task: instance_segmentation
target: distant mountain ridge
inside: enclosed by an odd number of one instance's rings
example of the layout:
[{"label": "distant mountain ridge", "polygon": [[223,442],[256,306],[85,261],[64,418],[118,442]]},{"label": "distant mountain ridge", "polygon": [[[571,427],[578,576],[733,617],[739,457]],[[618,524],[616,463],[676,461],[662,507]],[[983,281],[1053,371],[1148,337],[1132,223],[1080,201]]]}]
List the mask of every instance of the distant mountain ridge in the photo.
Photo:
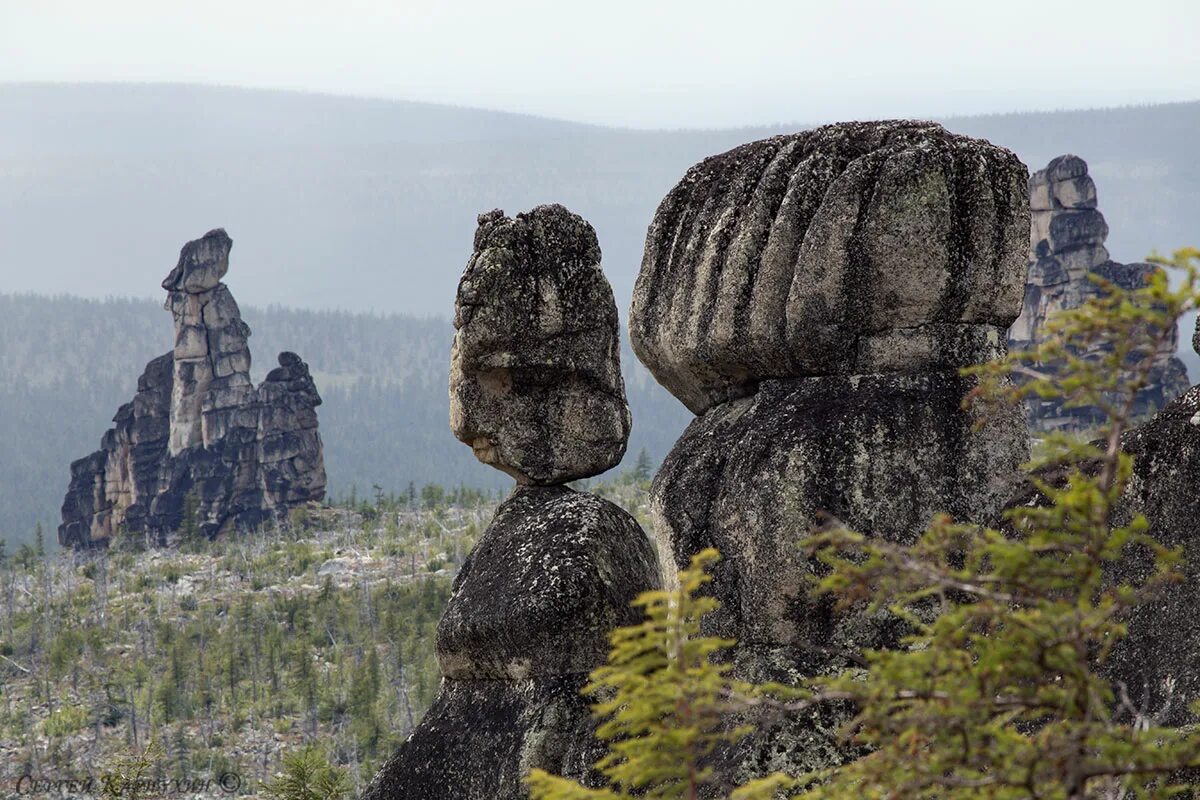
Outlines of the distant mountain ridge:
[{"label": "distant mountain ridge", "polygon": [[[544,202],[561,202],[594,223],[619,306],[624,311],[639,265],[646,226],[660,199],[693,162],[743,142],[806,126],[802,124],[719,130],[634,131],[506,113],[418,103],[190,85],[11,85],[0,85],[0,269],[7,291],[67,292],[84,296],[145,295],[170,265],[180,243],[220,225],[234,238],[241,297],[249,304],[416,313],[449,313],[456,279],[468,255],[477,213],[499,206],[511,214]],[[1196,239],[1195,220],[1200,218],[1200,164],[1194,131],[1200,130],[1200,102],[1130,108],[968,117],[943,120],[952,129],[1010,147],[1034,170],[1062,152],[1085,157],[1099,185],[1100,201],[1113,230],[1109,246],[1117,261],[1138,261],[1153,248],[1167,250]],[[820,109],[802,109],[794,117],[820,119]]]}]

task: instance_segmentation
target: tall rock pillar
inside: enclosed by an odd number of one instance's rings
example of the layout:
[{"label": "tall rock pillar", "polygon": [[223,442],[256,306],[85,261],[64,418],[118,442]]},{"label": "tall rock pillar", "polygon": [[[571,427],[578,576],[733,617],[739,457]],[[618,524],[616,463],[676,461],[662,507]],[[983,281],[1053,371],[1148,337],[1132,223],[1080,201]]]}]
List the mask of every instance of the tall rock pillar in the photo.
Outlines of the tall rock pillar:
[{"label": "tall rock pillar", "polygon": [[[938,511],[977,521],[998,513],[1028,449],[1024,419],[1012,408],[963,410],[962,401],[976,384],[957,370],[1004,354],[1006,330],[1021,309],[1029,219],[1025,168],[1013,153],[924,122],[842,123],[744,145],[696,164],[662,202],[650,226],[629,320],[634,350],[659,381],[698,415],[669,454],[653,483],[651,500],[659,551],[668,583],[696,552],[711,545],[722,553],[710,587],[723,606],[706,621],[707,632],[738,640],[731,657],[743,679],[790,681],[853,663],[857,649],[891,645],[900,633],[895,625],[857,615],[835,615],[828,604],[811,600],[806,583],[816,567],[797,547],[812,527],[830,519],[890,541],[911,542]],[[817,715],[757,731],[726,757],[720,771],[733,781],[779,768],[795,774],[842,758],[833,720]]]},{"label": "tall rock pillar", "polygon": [[[1062,154],[1031,176],[1029,183],[1031,223],[1027,284],[1021,313],[1008,332],[1009,345],[1017,350],[1036,346],[1045,340],[1045,322],[1053,313],[1082,305],[1100,290],[1096,279],[1114,283],[1128,291],[1141,287],[1161,268],[1147,263],[1124,264],[1111,260],[1104,244],[1110,229],[1098,208],[1096,186],[1082,157]],[[1145,388],[1138,396],[1135,417],[1147,417],[1181,395],[1190,386],[1185,365],[1176,356],[1177,334],[1164,343]],[[1032,398],[1028,403],[1031,426],[1040,430],[1085,428],[1100,422],[1099,411],[1089,408],[1063,408],[1061,400]]]},{"label": "tall rock pillar", "polygon": [[459,571],[437,634],[437,653],[443,677],[439,695],[418,727],[374,779],[363,796],[368,800],[498,800],[526,797],[523,779],[532,767],[587,780],[598,752],[586,700],[578,694],[591,670],[605,661],[611,630],[640,621],[630,603],[642,592],[659,586],[655,552],[637,522],[615,504],[563,484],[615,467],[624,453],[631,422],[619,366],[618,319],[612,291],[600,268],[600,250],[592,226],[563,207],[552,204],[509,219],[497,210],[480,216],[474,251],[458,287],[450,381],[452,430],[483,462],[515,477],[517,484]]}]

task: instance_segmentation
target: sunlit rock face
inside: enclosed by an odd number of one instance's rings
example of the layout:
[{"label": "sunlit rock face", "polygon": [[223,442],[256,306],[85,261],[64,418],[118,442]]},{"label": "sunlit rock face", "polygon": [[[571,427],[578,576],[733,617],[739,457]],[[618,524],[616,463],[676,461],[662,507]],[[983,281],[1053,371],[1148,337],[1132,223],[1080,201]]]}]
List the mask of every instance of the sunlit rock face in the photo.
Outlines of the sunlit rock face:
[{"label": "sunlit rock face", "polygon": [[[1017,350],[1036,346],[1045,339],[1045,323],[1055,312],[1081,306],[1099,291],[1098,278],[1129,290],[1144,286],[1159,267],[1145,263],[1123,264],[1111,260],[1104,244],[1110,229],[1098,208],[1096,186],[1083,159],[1073,155],[1061,155],[1029,178],[1031,217],[1028,260],[1028,274],[1021,314],[1008,332],[1009,346]],[[1185,366],[1175,355],[1179,337],[1173,335],[1164,343],[1146,387],[1139,395],[1134,416],[1149,416],[1185,391],[1189,384]],[[1033,398],[1029,402],[1030,423],[1038,430],[1085,428],[1100,421],[1097,410],[1086,408],[1064,409],[1058,400]]]},{"label": "sunlit rock face", "polygon": [[631,603],[640,593],[660,586],[657,558],[649,540],[633,517],[608,500],[561,485],[570,480],[593,476],[620,462],[631,426],[619,366],[617,314],[611,290],[600,269],[600,249],[590,224],[561,206],[551,205],[509,218],[497,210],[480,216],[473,254],[459,284],[450,380],[452,430],[483,462],[513,476],[517,483],[462,566],[438,629],[437,652],[443,680],[436,700],[417,728],[373,779],[363,796],[369,800],[484,800],[527,797],[523,778],[535,767],[593,783],[598,777],[590,767],[601,754],[587,702],[579,693],[590,672],[606,660],[611,630],[640,621]]},{"label": "sunlit rock face", "polygon": [[631,423],[620,371],[618,321],[612,291],[600,268],[601,251],[592,226],[560,205],[547,205],[510,219],[497,210],[480,216],[474,252],[458,286],[450,381],[452,432],[471,447],[479,460],[514,476],[521,484],[555,484],[597,474],[617,465],[624,454]]},{"label": "sunlit rock face", "polygon": [[223,278],[227,274],[232,240],[219,228],[184,246],[176,266],[162,283],[175,327],[174,350],[151,361],[140,379],[134,400],[120,408],[98,451],[71,465],[71,482],[63,505],[60,544],[78,547],[104,545],[121,531],[165,542],[190,514],[198,530],[211,537],[226,528],[249,529],[285,516],[289,508],[323,498],[326,480],[315,408],[322,403],[306,364],[295,353],[281,353],[278,365],[257,388],[250,379],[249,328]]},{"label": "sunlit rock face", "polygon": [[[996,519],[1028,454],[1028,433],[1019,409],[963,404],[977,384],[958,370],[1005,354],[1005,332],[1021,310],[1029,220],[1026,169],[1009,151],[923,122],[846,123],[744,145],[693,166],[663,201],[651,225],[629,319],[634,349],[662,384],[697,413],[652,482],[651,501],[655,536],[668,587],[697,551],[713,545],[722,553],[709,588],[723,606],[703,623],[708,632],[739,641],[729,657],[742,678],[788,682],[854,663],[859,650],[896,644],[902,632],[894,623],[857,613],[839,613],[807,592],[818,567],[799,551],[800,540],[816,526],[837,523],[888,541],[911,542],[939,511],[967,521]],[[720,756],[718,774],[733,782],[781,768],[794,774],[838,762],[849,755],[837,732],[838,716],[817,714],[767,726]]]}]

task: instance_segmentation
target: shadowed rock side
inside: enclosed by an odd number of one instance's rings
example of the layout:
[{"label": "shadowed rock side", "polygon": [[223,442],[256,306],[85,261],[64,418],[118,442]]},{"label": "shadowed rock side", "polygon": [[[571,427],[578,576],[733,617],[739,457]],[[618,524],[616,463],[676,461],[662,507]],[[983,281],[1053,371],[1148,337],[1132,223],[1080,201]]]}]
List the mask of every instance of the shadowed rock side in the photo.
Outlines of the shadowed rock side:
[{"label": "shadowed rock side", "polygon": [[64,546],[86,547],[108,543],[119,530],[148,535],[161,542],[193,512],[199,530],[210,537],[227,526],[245,530],[286,514],[290,507],[323,497],[326,477],[315,408],[322,403],[305,363],[295,353],[280,353],[279,364],[256,389],[250,381],[249,329],[222,278],[226,274],[232,240],[219,228],[184,246],[177,265],[163,282],[175,324],[175,348],[151,362],[140,379],[133,402],[121,407],[114,419],[115,427],[104,434],[100,450],[72,464],[70,485],[63,505],[59,541]]},{"label": "shadowed rock side", "polygon": [[984,142],[952,134],[932,122],[844,123],[747,144],[693,166],[659,206],[647,234],[645,253],[629,316],[633,349],[659,381],[697,414],[719,402],[752,393],[758,381],[771,378],[906,371],[968,364],[996,356],[1023,294],[1023,271],[1012,268],[1024,258],[1027,228],[1026,169],[1012,153]]},{"label": "shadowed rock side", "polygon": [[452,430],[484,462],[514,476],[519,484],[502,505],[459,572],[438,629],[437,653],[443,678],[438,697],[422,721],[366,788],[365,800],[506,800],[528,796],[522,780],[534,766],[591,783],[597,779],[590,766],[600,756],[586,699],[578,695],[590,672],[605,661],[612,629],[641,621],[631,603],[640,593],[660,586],[657,560],[649,540],[634,519],[607,500],[562,486],[566,481],[598,474],[619,462],[631,426],[619,366],[617,315],[612,293],[599,267],[600,251],[591,225],[561,206],[541,206],[510,220],[497,210],[480,216],[475,248],[459,286],[450,382]]},{"label": "shadowed rock side", "polygon": [[[1109,228],[1097,206],[1097,191],[1085,161],[1075,155],[1063,155],[1052,160],[1045,168],[1033,174],[1029,181],[1031,216],[1027,285],[1021,314],[1008,333],[1010,347],[1017,349],[1029,348],[1043,341],[1045,321],[1057,311],[1081,306],[1099,290],[1092,276],[1112,282],[1128,290],[1144,286],[1159,267],[1146,263],[1124,264],[1112,261],[1104,245]],[[1185,366],[1176,356],[1177,336],[1173,336],[1164,346],[1145,390],[1139,396],[1135,417],[1149,416],[1185,391],[1189,384]],[[1063,409],[1059,400],[1033,399],[1029,401],[1031,426],[1044,430],[1086,427],[1101,421],[1096,410],[1087,408]]]},{"label": "shadowed rock side", "polygon": [[510,219],[497,210],[480,216],[474,251],[458,286],[450,380],[451,426],[456,437],[472,447],[479,460],[514,476],[519,483],[554,484],[597,474],[617,465],[624,454],[631,423],[619,367],[618,320],[612,291],[600,268],[600,249],[592,226],[560,205],[547,205]]},{"label": "shadowed rock side", "polygon": [[596,496],[556,487],[518,487],[497,514],[457,576],[450,601],[439,624],[437,654],[444,679],[437,699],[410,737],[372,781],[363,798],[419,800],[524,797],[523,779],[534,766],[583,780],[592,780],[591,765],[602,753],[592,736],[594,728],[586,700],[578,694],[591,670],[606,660],[609,633],[616,627],[640,622],[640,613],[630,605],[639,593],[658,585],[657,563],[651,545],[635,521],[618,507]]},{"label": "shadowed rock side", "polygon": [[[1167,587],[1159,597],[1135,610],[1128,621],[1129,638],[1115,647],[1109,663],[1114,678],[1124,683],[1133,702],[1170,725],[1196,721],[1188,707],[1200,697],[1200,672],[1196,668],[1196,654],[1200,652],[1200,617],[1195,613],[1200,606],[1200,538],[1197,526],[1200,510],[1197,488],[1200,484],[1200,387],[1193,387],[1163,408],[1154,418],[1124,435],[1121,446],[1134,457],[1134,471],[1117,521],[1124,522],[1134,513],[1145,514],[1150,524],[1150,533],[1162,544],[1183,549],[1185,580]],[[1116,564],[1118,578],[1135,582],[1149,574],[1149,558],[1133,558]]]},{"label": "shadowed rock side", "polygon": [[[816,567],[796,547],[812,527],[834,518],[866,534],[910,542],[938,511],[982,522],[999,514],[1029,448],[1023,415],[1011,408],[962,408],[975,383],[957,370],[1005,353],[1005,331],[1020,311],[1028,220],[1025,167],[1010,153],[985,142],[956,136],[929,122],[849,123],[745,145],[694,166],[663,202],[651,226],[629,323],[636,352],[669,390],[699,413],[663,464],[650,489],[656,536],[668,587],[697,550],[714,545],[722,554],[709,587],[723,607],[705,623],[709,631],[739,641],[731,656],[739,677],[788,682],[853,663],[858,650],[895,643],[898,629],[860,614],[838,615],[805,597],[805,582]],[[797,774],[849,757],[836,732],[839,714],[821,713],[764,727],[721,756],[718,773],[733,782],[778,769]]]}]

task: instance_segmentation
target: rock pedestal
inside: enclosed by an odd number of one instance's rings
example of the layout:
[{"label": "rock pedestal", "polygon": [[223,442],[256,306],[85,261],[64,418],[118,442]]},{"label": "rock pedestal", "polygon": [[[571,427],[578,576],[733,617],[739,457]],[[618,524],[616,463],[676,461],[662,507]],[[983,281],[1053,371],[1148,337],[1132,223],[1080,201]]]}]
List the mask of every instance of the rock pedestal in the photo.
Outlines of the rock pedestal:
[{"label": "rock pedestal", "polygon": [[220,228],[184,246],[177,265],[162,283],[175,324],[175,349],[151,361],[140,379],[134,400],[119,409],[99,451],[71,464],[71,482],[63,505],[59,541],[64,546],[87,547],[107,544],[121,529],[134,534],[150,534],[162,542],[191,516],[198,530],[211,537],[227,526],[245,530],[286,515],[289,508],[324,497],[325,471],[315,408],[322,403],[305,363],[294,353],[281,353],[277,366],[256,389],[250,378],[249,328],[222,277],[226,274],[232,241]]},{"label": "rock pedestal", "polygon": [[591,671],[606,660],[611,630],[641,621],[632,600],[660,584],[655,553],[640,526],[624,510],[601,498],[564,487],[566,481],[596,474],[618,463],[631,426],[619,365],[617,314],[610,287],[599,268],[600,252],[592,226],[561,206],[542,206],[511,219],[496,211],[480,216],[474,251],[462,278],[456,302],[456,334],[451,363],[451,429],[483,462],[514,476],[518,483],[460,569],[438,629],[437,653],[443,678],[437,699],[413,733],[375,777],[363,796],[368,800],[504,800],[527,797],[523,778],[535,767],[586,781],[596,778],[590,767],[601,756],[587,702],[579,693]]},{"label": "rock pedestal", "polygon": [[[1111,260],[1104,245],[1109,229],[1097,205],[1097,189],[1084,160],[1074,155],[1061,155],[1029,178],[1031,218],[1027,281],[1021,313],[1008,332],[1009,346],[1017,350],[1033,347],[1045,340],[1045,320],[1057,311],[1081,306],[1098,292],[1096,277],[1130,290],[1144,286],[1159,267],[1146,263],[1122,264]],[[1177,335],[1165,344],[1145,390],[1139,394],[1135,417],[1149,416],[1185,391],[1189,384],[1185,366],[1176,356]],[[1095,410],[1086,408],[1063,409],[1059,400],[1030,399],[1029,404],[1030,423],[1039,430],[1087,428],[1100,420]]]},{"label": "rock pedestal", "polygon": [[[816,567],[797,548],[811,528],[834,519],[867,534],[901,542],[913,540],[936,512],[947,511],[961,519],[988,520],[999,512],[1028,449],[1024,420],[1011,408],[965,410],[961,402],[976,384],[957,370],[1005,353],[1004,333],[1021,309],[1028,219],[1025,167],[1006,150],[918,121],[834,125],[742,146],[694,166],[664,200],[651,224],[629,321],[634,349],[663,385],[698,414],[660,469],[650,490],[655,532],[668,584],[698,550],[714,545],[722,554],[709,588],[723,606],[704,623],[708,632],[738,640],[731,657],[741,678],[790,681],[853,663],[857,650],[896,643],[897,627],[857,614],[838,614],[806,597],[805,581]],[[735,781],[778,768],[796,774],[846,758],[833,720],[814,716],[759,731],[725,755],[718,772]]]}]

